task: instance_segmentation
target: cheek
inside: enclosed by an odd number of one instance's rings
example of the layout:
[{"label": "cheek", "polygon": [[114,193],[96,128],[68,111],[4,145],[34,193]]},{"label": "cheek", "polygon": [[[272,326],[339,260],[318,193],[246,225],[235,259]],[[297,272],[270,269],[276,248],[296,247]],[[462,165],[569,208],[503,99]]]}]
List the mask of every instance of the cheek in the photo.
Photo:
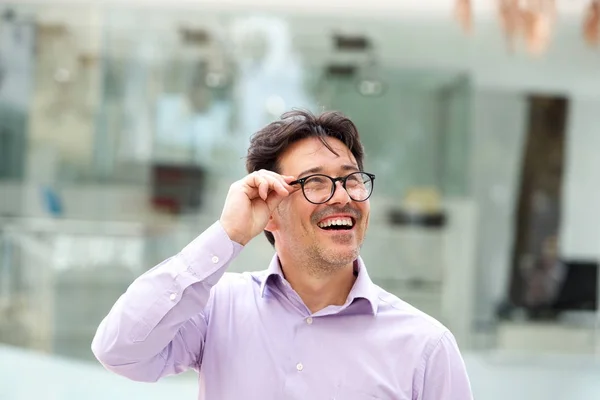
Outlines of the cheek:
[{"label": "cheek", "polygon": [[290,210],[293,214],[292,215],[292,219],[296,222],[298,226],[304,227],[304,229],[308,230],[313,228],[312,219],[313,215],[315,211],[315,207],[314,207],[309,204],[304,204],[308,202],[304,201],[299,204],[295,204],[293,208]]},{"label": "cheek", "polygon": [[367,201],[361,204],[360,210],[362,215],[363,223],[364,226],[367,226],[369,221],[370,211],[370,205],[368,199]]},{"label": "cheek", "polygon": [[310,224],[310,219],[311,215],[304,205],[296,199],[289,199],[289,201],[280,203],[280,208],[281,218],[286,220],[292,227],[297,227],[303,225]]},{"label": "cheek", "polygon": [[290,218],[290,208],[288,203],[282,202],[277,207],[275,211],[272,215],[273,215],[274,219],[277,223],[279,225],[287,225]]}]

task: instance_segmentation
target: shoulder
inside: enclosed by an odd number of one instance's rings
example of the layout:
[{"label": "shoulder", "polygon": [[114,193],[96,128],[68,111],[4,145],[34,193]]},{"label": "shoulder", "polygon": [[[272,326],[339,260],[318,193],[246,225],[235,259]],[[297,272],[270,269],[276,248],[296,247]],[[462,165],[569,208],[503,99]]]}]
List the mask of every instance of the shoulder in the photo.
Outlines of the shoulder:
[{"label": "shoulder", "polygon": [[442,399],[472,399],[470,384],[463,359],[453,334],[446,326],[436,319],[397,297],[381,289],[379,296],[380,301],[378,315],[389,322],[391,331],[395,333],[391,341],[391,345],[401,357],[396,356],[395,362],[400,363],[404,366],[409,365],[413,367],[413,398]]},{"label": "shoulder", "polygon": [[267,278],[267,270],[262,271],[250,272],[225,272],[213,288],[214,294],[218,293],[223,294],[226,292],[233,296],[254,293],[259,289],[263,280]]}]

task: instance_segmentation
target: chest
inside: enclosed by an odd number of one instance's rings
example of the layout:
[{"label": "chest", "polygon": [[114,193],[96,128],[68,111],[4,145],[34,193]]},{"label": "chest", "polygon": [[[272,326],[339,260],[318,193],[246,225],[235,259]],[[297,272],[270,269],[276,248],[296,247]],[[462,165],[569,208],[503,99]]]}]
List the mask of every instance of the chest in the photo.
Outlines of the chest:
[{"label": "chest", "polygon": [[312,317],[293,305],[272,300],[215,310],[212,314],[205,342],[201,373],[201,389],[206,400],[219,399],[259,398],[264,399],[335,399],[340,400],[385,399],[411,400],[414,374],[419,362],[418,352],[412,352],[392,330],[387,328],[374,315],[331,315],[320,317]]}]

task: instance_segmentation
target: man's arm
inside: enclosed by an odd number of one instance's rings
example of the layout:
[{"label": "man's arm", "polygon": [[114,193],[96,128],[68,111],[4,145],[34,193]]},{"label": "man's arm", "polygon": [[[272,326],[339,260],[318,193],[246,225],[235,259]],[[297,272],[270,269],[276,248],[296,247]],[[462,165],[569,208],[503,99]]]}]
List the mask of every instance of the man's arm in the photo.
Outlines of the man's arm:
[{"label": "man's arm", "polygon": [[421,393],[417,397],[418,400],[473,400],[470,384],[465,365],[453,335],[447,330],[434,347],[426,361],[422,388]]},{"label": "man's arm", "polygon": [[135,280],[100,325],[92,344],[92,352],[106,368],[131,379],[143,381],[155,381],[163,376],[181,372],[189,368],[199,368],[202,358],[205,336],[210,315],[210,301],[211,289],[223,275],[228,265],[241,250],[243,246],[265,229],[272,212],[284,198],[298,189],[288,185],[296,178],[289,176],[285,177],[270,171],[261,170],[250,174],[230,186],[220,219],[177,255],[154,268]]},{"label": "man's arm", "polygon": [[201,361],[209,314],[209,300],[211,289],[222,276],[230,263],[241,252],[242,246],[230,240],[220,223],[216,222],[178,254],[155,267],[136,279],[116,303],[105,319],[101,323],[92,342],[92,350],[97,359],[109,370],[134,380],[153,382],[164,376],[179,373],[191,368],[199,368]]}]

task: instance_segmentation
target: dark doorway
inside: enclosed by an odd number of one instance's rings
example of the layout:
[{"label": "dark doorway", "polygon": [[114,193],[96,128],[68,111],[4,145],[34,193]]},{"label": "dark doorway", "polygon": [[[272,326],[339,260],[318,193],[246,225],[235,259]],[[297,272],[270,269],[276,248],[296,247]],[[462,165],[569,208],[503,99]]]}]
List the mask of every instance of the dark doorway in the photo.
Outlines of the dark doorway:
[{"label": "dark doorway", "polygon": [[561,202],[565,146],[565,133],[568,111],[568,100],[561,97],[531,96],[528,100],[529,105],[528,120],[522,166],[515,225],[515,240],[513,249],[512,278],[510,292],[511,302],[515,305],[533,309],[547,305],[553,301],[561,282],[553,282],[556,264],[560,263],[558,250]]}]

